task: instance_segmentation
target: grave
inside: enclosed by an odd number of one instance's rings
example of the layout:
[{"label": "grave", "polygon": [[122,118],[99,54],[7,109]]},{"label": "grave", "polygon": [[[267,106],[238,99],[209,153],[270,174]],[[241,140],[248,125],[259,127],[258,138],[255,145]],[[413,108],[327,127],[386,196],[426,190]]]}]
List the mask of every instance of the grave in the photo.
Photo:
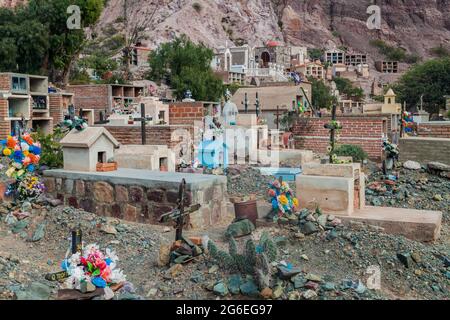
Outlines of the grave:
[{"label": "grave", "polygon": [[175,153],[165,145],[121,145],[120,148],[115,151],[114,158],[120,168],[128,168],[175,172]]},{"label": "grave", "polygon": [[296,177],[296,193],[301,208],[314,209],[319,206],[324,213],[337,216],[345,223],[356,221],[382,227],[386,233],[399,234],[417,241],[434,241],[440,236],[442,213],[437,211],[407,209],[388,207],[373,207],[365,205],[365,186],[364,175],[361,170],[360,164],[307,164],[302,167],[303,173]]},{"label": "grave", "polygon": [[57,169],[44,171],[44,181],[48,193],[64,202],[64,204],[103,216],[108,216],[135,222],[154,224],[159,224],[160,217],[177,206],[178,190],[181,180],[185,179],[186,183],[187,205],[200,204],[199,210],[192,212],[187,219],[191,228],[198,229],[220,224],[227,225],[233,220],[234,216],[228,208],[229,204],[227,196],[227,178],[223,176],[170,172],[162,172],[146,170],[123,168],[117,170],[109,172],[86,172]]},{"label": "grave", "polygon": [[67,134],[60,142],[62,147],[65,170],[72,170],[92,172],[97,170],[97,164],[100,163],[105,164],[114,157],[114,149],[119,147],[119,144],[115,138],[103,127],[88,127],[81,131],[74,129]]}]

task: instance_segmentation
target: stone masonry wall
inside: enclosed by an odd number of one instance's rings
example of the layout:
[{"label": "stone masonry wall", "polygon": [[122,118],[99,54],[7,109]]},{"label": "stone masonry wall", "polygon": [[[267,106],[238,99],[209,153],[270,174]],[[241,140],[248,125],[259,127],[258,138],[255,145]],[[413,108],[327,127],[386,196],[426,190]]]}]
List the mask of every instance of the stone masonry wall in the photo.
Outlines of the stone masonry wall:
[{"label": "stone masonry wall", "polygon": [[[374,117],[370,116],[338,116],[337,119],[343,127],[338,138],[338,144],[351,144],[361,146],[368,154],[369,158],[376,161],[380,161],[382,157],[382,150],[381,148],[383,136],[387,133],[387,118],[379,116]],[[323,127],[331,120],[331,117],[324,117],[320,118],[309,118],[303,122],[299,122],[294,125],[295,147],[298,149],[307,149],[317,153],[326,154],[329,143],[330,134],[329,130]]]},{"label": "stone masonry wall", "polygon": [[412,138],[401,138],[399,143],[400,155],[400,161],[404,161],[411,160],[416,161],[422,164],[429,162],[435,161],[444,163],[450,165],[450,138],[428,138],[414,137]]},{"label": "stone masonry wall", "polygon": [[[134,222],[153,224],[160,224],[159,219],[161,215],[175,208],[178,195],[178,189],[150,188],[139,185],[129,185],[115,184],[104,181],[96,181],[78,180],[46,176],[44,181],[48,194],[63,201],[67,205],[103,216],[112,217]],[[200,209],[190,215],[189,222],[190,227],[197,229],[222,223],[230,223],[232,219],[227,211],[226,182],[215,184],[204,189],[189,190],[187,185],[187,205],[200,204]]]},{"label": "stone masonry wall", "polygon": [[421,137],[427,137],[446,138],[450,138],[450,121],[445,122],[439,121],[440,122],[436,122],[422,123],[418,125],[418,135]]}]

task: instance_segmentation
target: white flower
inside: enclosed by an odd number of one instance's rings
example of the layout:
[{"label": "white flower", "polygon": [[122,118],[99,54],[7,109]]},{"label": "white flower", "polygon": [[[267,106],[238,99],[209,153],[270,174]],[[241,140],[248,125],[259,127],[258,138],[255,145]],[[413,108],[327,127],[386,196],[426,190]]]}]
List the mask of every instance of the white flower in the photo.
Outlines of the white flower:
[{"label": "white flower", "polygon": [[86,245],[83,256],[86,257],[90,254],[94,254],[95,252],[99,250],[99,246],[96,244],[90,244]]},{"label": "white flower", "polygon": [[78,252],[74,254],[68,259],[69,264],[72,265],[76,266],[76,265],[80,264],[80,256],[81,256],[79,252]]},{"label": "white flower", "polygon": [[111,271],[111,276],[110,278],[113,283],[120,283],[126,281],[126,277],[121,269],[115,269]]},{"label": "white flower", "polygon": [[106,249],[106,253],[105,257],[108,258],[110,258],[113,264],[114,263],[116,262],[119,261],[119,259],[115,252],[115,251],[112,250],[108,248]]}]

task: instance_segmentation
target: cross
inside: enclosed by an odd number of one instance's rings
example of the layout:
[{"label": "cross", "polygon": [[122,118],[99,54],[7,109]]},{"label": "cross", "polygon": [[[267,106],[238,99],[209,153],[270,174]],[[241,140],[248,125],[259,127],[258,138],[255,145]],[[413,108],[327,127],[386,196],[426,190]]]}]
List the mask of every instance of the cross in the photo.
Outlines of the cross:
[{"label": "cross", "polygon": [[143,103],[141,103],[141,117],[132,119],[135,121],[140,121],[141,123],[141,141],[142,145],[146,145],[146,121],[151,120],[152,120],[152,117],[145,117],[145,104]]},{"label": "cross", "polygon": [[277,104],[277,110],[275,114],[276,116],[276,127],[278,131],[279,128],[279,118],[280,114],[279,110],[279,106]]},{"label": "cross", "polygon": [[[330,143],[331,149],[329,155],[329,160],[331,164],[332,162],[332,158],[334,153],[335,145],[335,130],[337,129],[335,125],[326,124],[324,127],[330,130]],[[335,123],[336,119],[336,106],[337,105],[333,104],[332,109],[332,122]]]},{"label": "cross", "polygon": [[400,115],[400,137],[403,137],[404,135],[404,129],[403,120],[403,116],[405,109],[406,105],[405,107],[406,102],[405,101],[401,108]]},{"label": "cross", "polygon": [[258,92],[256,92],[256,99],[255,106],[255,110],[257,117],[259,117],[260,109],[260,104],[258,96]]},{"label": "cross", "polygon": [[185,193],[186,187],[186,182],[184,178],[183,178],[179,186],[179,189],[177,203],[177,208],[167,213],[163,214],[160,218],[159,222],[175,221],[176,234],[175,241],[181,240],[189,244],[190,242],[185,239],[182,234],[184,223],[184,217],[189,215],[191,213],[196,211],[200,208],[200,204],[196,204],[185,208],[186,204],[186,197]]},{"label": "cross", "polygon": [[[80,253],[81,256],[82,252],[82,233],[81,229],[76,229],[78,230],[73,230],[71,233],[71,254]],[[59,281],[69,277],[69,275],[67,271],[60,271],[53,273],[49,273],[45,275],[45,279],[49,281]]]},{"label": "cross", "polygon": [[73,104],[72,104],[68,106],[69,119],[73,121],[74,121],[75,113],[75,108]]},{"label": "cross", "polygon": [[244,109],[245,113],[248,113],[248,106],[249,102],[248,99],[247,92],[245,92],[244,100],[245,101],[241,102],[244,106]]}]

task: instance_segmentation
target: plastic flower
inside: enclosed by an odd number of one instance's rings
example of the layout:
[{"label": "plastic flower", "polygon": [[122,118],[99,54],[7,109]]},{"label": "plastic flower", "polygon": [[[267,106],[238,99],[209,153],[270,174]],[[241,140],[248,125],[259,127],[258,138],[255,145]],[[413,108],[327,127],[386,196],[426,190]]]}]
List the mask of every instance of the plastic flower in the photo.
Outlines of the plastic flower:
[{"label": "plastic flower", "polygon": [[10,156],[12,153],[11,149],[7,148],[6,147],[3,151],[3,155],[8,156]]},{"label": "plastic flower", "polygon": [[6,145],[10,148],[14,148],[16,145],[17,144],[17,140],[15,139],[13,138],[15,137],[9,136],[8,136]]},{"label": "plastic flower", "polygon": [[279,202],[283,205],[284,205],[288,204],[288,198],[283,194],[279,196]]},{"label": "plastic flower", "polygon": [[19,150],[18,150],[13,153],[13,157],[14,161],[19,162],[21,162],[23,158],[23,153]]},{"label": "plastic flower", "polygon": [[299,203],[298,199],[294,197],[292,200],[294,207],[296,207],[300,204]]},{"label": "plastic flower", "polygon": [[24,134],[22,138],[26,141],[28,145],[32,145],[34,142],[30,135],[28,134]]},{"label": "plastic flower", "polygon": [[276,192],[272,189],[269,189],[268,194],[270,197],[275,197],[276,196]]}]

